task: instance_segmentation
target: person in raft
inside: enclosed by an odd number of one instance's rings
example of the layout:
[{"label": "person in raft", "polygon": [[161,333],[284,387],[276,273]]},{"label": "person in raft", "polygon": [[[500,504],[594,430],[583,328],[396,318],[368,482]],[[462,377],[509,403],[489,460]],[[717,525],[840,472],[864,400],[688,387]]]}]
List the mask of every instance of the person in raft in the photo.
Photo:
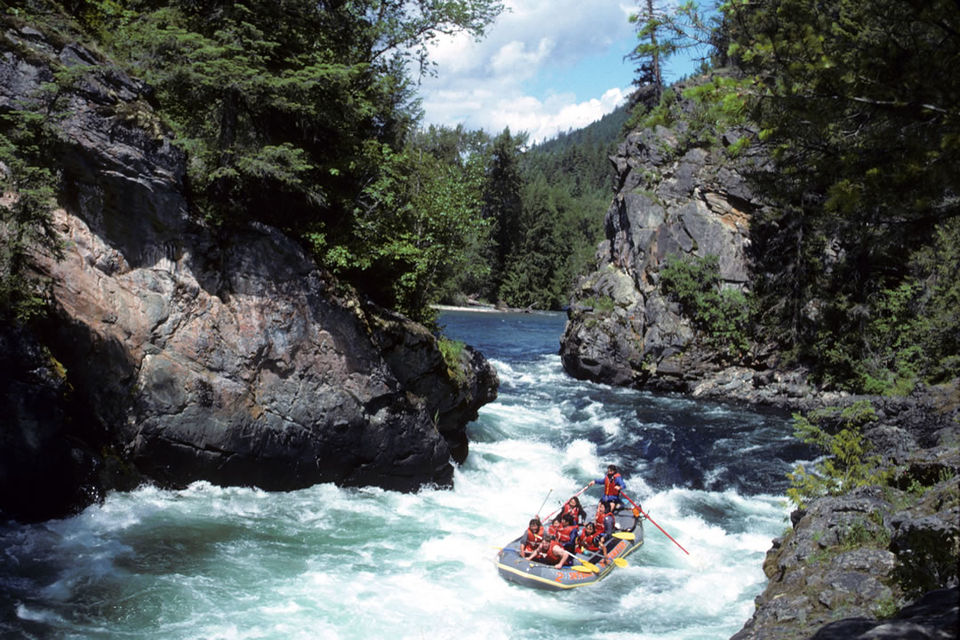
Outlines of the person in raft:
[{"label": "person in raft", "polygon": [[546,533],[555,537],[558,536],[563,525],[562,520],[562,516],[558,514],[559,515],[555,516],[547,528]]},{"label": "person in raft", "polygon": [[523,555],[524,558],[548,564],[552,564],[558,569],[562,568],[564,565],[571,561],[571,556],[569,552],[560,545],[552,535],[546,534],[543,538],[539,547],[528,554]]},{"label": "person in raft", "polygon": [[604,510],[608,512],[619,510],[622,506],[622,501],[621,492],[625,488],[625,484],[615,465],[612,464],[608,465],[606,475],[602,478],[591,481],[588,486],[604,483],[604,492],[600,502],[605,508]]},{"label": "person in raft", "polygon": [[587,552],[594,554],[601,553],[609,561],[608,553],[605,545],[603,530],[598,530],[596,526],[593,522],[589,522],[585,526],[577,540],[577,548],[580,553]]},{"label": "person in raft", "polygon": [[577,496],[573,496],[565,503],[562,509],[561,516],[571,515],[573,517],[576,524],[582,524],[586,519],[586,514]]},{"label": "person in raft", "polygon": [[541,540],[543,535],[543,529],[539,517],[535,517],[530,520],[527,531],[525,532],[524,545],[526,546],[535,547],[539,546]]},{"label": "person in raft", "polygon": [[575,550],[575,546],[577,538],[579,534],[579,527],[571,514],[567,513],[562,516],[561,526],[557,535],[557,539],[560,544],[572,554]]}]

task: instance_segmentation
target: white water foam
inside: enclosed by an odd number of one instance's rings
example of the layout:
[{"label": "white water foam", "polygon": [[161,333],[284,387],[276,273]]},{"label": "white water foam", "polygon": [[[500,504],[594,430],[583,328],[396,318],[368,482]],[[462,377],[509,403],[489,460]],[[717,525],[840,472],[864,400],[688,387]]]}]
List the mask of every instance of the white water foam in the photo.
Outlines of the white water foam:
[{"label": "white water foam", "polygon": [[[146,487],[124,494],[115,494],[76,517],[30,527],[0,530],[3,593],[12,604],[0,619],[0,631],[36,637],[278,639],[456,638],[460,640],[536,638],[698,639],[730,637],[749,616],[764,579],[760,565],[771,538],[783,531],[786,506],[774,496],[743,496],[732,488],[717,492],[677,488],[656,492],[644,476],[645,464],[623,469],[630,495],[692,555],[687,555],[649,522],[645,524],[646,542],[629,560],[629,564],[596,585],[566,593],[539,592],[508,583],[498,576],[494,562],[497,549],[519,535],[533,514],[545,515],[602,473],[606,463],[628,459],[620,453],[640,444],[632,423],[633,405],[653,406],[657,421],[645,429],[668,430],[659,417],[697,408],[697,402],[573,382],[562,373],[557,355],[549,354],[526,362],[496,363],[502,383],[499,401],[483,408],[471,431],[480,434],[466,462],[455,470],[453,490],[426,488],[410,495],[373,488],[345,489],[326,484],[299,491],[275,493],[197,483],[179,492]],[[589,512],[602,488],[593,486],[581,496]]]}]

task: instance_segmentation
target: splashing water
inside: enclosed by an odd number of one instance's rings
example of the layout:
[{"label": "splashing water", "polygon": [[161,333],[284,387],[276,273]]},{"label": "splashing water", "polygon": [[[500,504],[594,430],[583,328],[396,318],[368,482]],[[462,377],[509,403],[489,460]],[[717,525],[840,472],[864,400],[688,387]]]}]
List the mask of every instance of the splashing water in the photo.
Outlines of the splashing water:
[{"label": "splashing water", "polygon": [[[494,362],[501,378],[500,397],[469,428],[471,455],[456,471],[454,490],[426,488],[414,494],[323,485],[280,494],[197,483],[180,492],[144,487],[129,493],[116,493],[75,517],[28,526],[0,525],[0,636],[35,638],[209,638],[219,639],[408,638],[505,639],[522,637],[652,639],[724,638],[736,633],[753,611],[753,599],[765,585],[761,564],[771,540],[785,529],[784,477],[798,454],[785,416],[728,405],[605,387],[572,380],[563,373],[556,350],[564,316],[556,314],[492,314],[449,312],[440,317],[449,335],[476,346]],[[518,535],[539,507],[543,516],[602,472],[609,461],[621,467],[631,497],[690,552],[689,557],[648,522],[645,544],[624,567],[592,587],[558,593],[534,591],[500,580],[493,561],[497,548]],[[595,486],[582,497],[589,510],[600,494]]]}]

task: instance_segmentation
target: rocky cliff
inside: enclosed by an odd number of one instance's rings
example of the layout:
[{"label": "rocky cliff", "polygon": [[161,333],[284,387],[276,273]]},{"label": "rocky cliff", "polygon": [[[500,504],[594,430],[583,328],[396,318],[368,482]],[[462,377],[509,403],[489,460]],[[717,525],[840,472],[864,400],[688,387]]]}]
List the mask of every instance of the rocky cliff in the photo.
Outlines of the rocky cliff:
[{"label": "rocky cliff", "polygon": [[227,231],[210,228],[190,217],[184,182],[186,160],[165,135],[149,103],[148,89],[79,45],[48,38],[29,27],[6,29],[0,61],[0,109],[7,111],[42,99],[57,70],[70,70],[71,87],[57,96],[57,160],[64,186],[55,220],[66,250],[62,261],[41,257],[41,267],[52,283],[54,314],[33,332],[5,329],[0,395],[4,413],[0,456],[3,508],[11,516],[50,517],[93,498],[102,489],[147,479],[174,485],[200,480],[287,490],[323,482],[412,490],[424,483],[448,484],[452,477],[451,455],[460,460],[466,455],[465,424],[496,395],[497,374],[477,352],[465,348],[459,363],[445,363],[434,337],[423,327],[363,301],[316,266],[298,244],[270,227],[253,225]]},{"label": "rocky cliff", "polygon": [[723,151],[748,132],[729,131],[717,144],[692,139],[682,122],[671,129],[663,126],[631,132],[612,158],[618,186],[605,218],[606,239],[598,248],[596,270],[580,280],[572,296],[567,327],[561,342],[561,356],[565,370],[575,377],[610,384],[793,406],[821,393],[808,384],[802,371],[779,369],[776,356],[759,345],[732,357],[710,345],[675,299],[665,294],[661,287],[661,271],[667,260],[675,257],[716,258],[717,277],[723,288],[743,291],[750,285],[750,219],[768,204],[755,194],[745,175],[765,166],[766,159],[751,152],[728,154]]},{"label": "rocky cliff", "polygon": [[662,295],[658,286],[660,267],[670,255],[717,255],[721,279],[732,287],[746,284],[749,213],[759,205],[736,172],[723,166],[717,154],[700,147],[683,148],[676,131],[661,127],[632,132],[611,159],[615,165],[619,187],[605,218],[606,239],[598,249],[598,268],[577,285],[560,351],[565,369],[576,377],[618,385],[687,390],[691,383],[717,368],[709,355],[696,349],[695,332],[676,304]]},{"label": "rocky cliff", "polygon": [[[719,146],[693,140],[681,122],[674,128],[659,127],[631,132],[612,159],[619,184],[605,218],[606,238],[597,251],[597,270],[580,280],[572,300],[560,351],[564,367],[573,376],[613,385],[682,392],[693,395],[772,404],[797,410],[851,405],[857,398],[814,388],[802,370],[780,368],[776,352],[757,344],[735,358],[712,347],[675,300],[661,289],[664,264],[673,256],[715,257],[720,283],[731,291],[750,287],[750,220],[770,204],[757,197],[745,175],[766,165],[762,156],[726,154],[722,148],[737,142],[737,132],[727,133]],[[865,438],[890,471],[891,484],[858,488],[850,494],[820,498],[793,515],[792,527],[774,542],[763,567],[770,582],[757,601],[757,610],[735,640],[811,638],[957,638],[957,565],[960,554],[960,456],[960,427],[957,395],[960,381],[940,389],[925,389],[906,399],[870,398],[878,408],[878,419],[866,427]]]},{"label": "rocky cliff", "polygon": [[765,591],[756,598],[756,612],[733,640],[758,640],[763,638],[836,640],[893,638],[948,639],[960,636],[960,567],[960,420],[960,386],[954,385],[923,391],[908,399],[872,399],[877,408],[877,419],[866,426],[863,434],[872,447],[871,454],[881,456],[892,476],[885,486],[863,486],[845,494],[820,498],[792,514],[792,527],[774,541],[763,566],[769,581]]}]

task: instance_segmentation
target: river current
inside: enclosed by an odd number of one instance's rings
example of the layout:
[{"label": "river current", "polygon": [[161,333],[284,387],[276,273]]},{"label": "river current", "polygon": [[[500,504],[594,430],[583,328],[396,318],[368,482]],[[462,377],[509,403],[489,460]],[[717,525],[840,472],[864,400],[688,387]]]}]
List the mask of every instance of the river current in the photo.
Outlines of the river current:
[{"label": "river current", "polygon": [[[753,600],[766,583],[760,566],[772,539],[786,529],[785,473],[808,452],[794,443],[788,417],[740,406],[614,388],[572,380],[563,373],[557,352],[564,323],[562,314],[511,314],[447,311],[440,317],[446,334],[476,346],[496,366],[501,380],[500,394],[467,429],[472,443],[467,461],[456,469],[453,490],[425,488],[411,495],[372,488],[344,489],[328,484],[282,494],[197,483],[179,492],[146,486],[129,493],[115,493],[74,517],[29,526],[0,524],[0,638],[299,639],[514,639],[729,639],[753,613]],[[493,562],[498,548],[519,534],[533,513],[544,515],[596,477],[611,463],[618,464],[627,483],[627,494],[689,552],[689,556],[648,521],[645,545],[598,585],[561,593],[534,591],[502,581]],[[596,504],[600,490],[594,486],[582,497],[589,510]]]}]

